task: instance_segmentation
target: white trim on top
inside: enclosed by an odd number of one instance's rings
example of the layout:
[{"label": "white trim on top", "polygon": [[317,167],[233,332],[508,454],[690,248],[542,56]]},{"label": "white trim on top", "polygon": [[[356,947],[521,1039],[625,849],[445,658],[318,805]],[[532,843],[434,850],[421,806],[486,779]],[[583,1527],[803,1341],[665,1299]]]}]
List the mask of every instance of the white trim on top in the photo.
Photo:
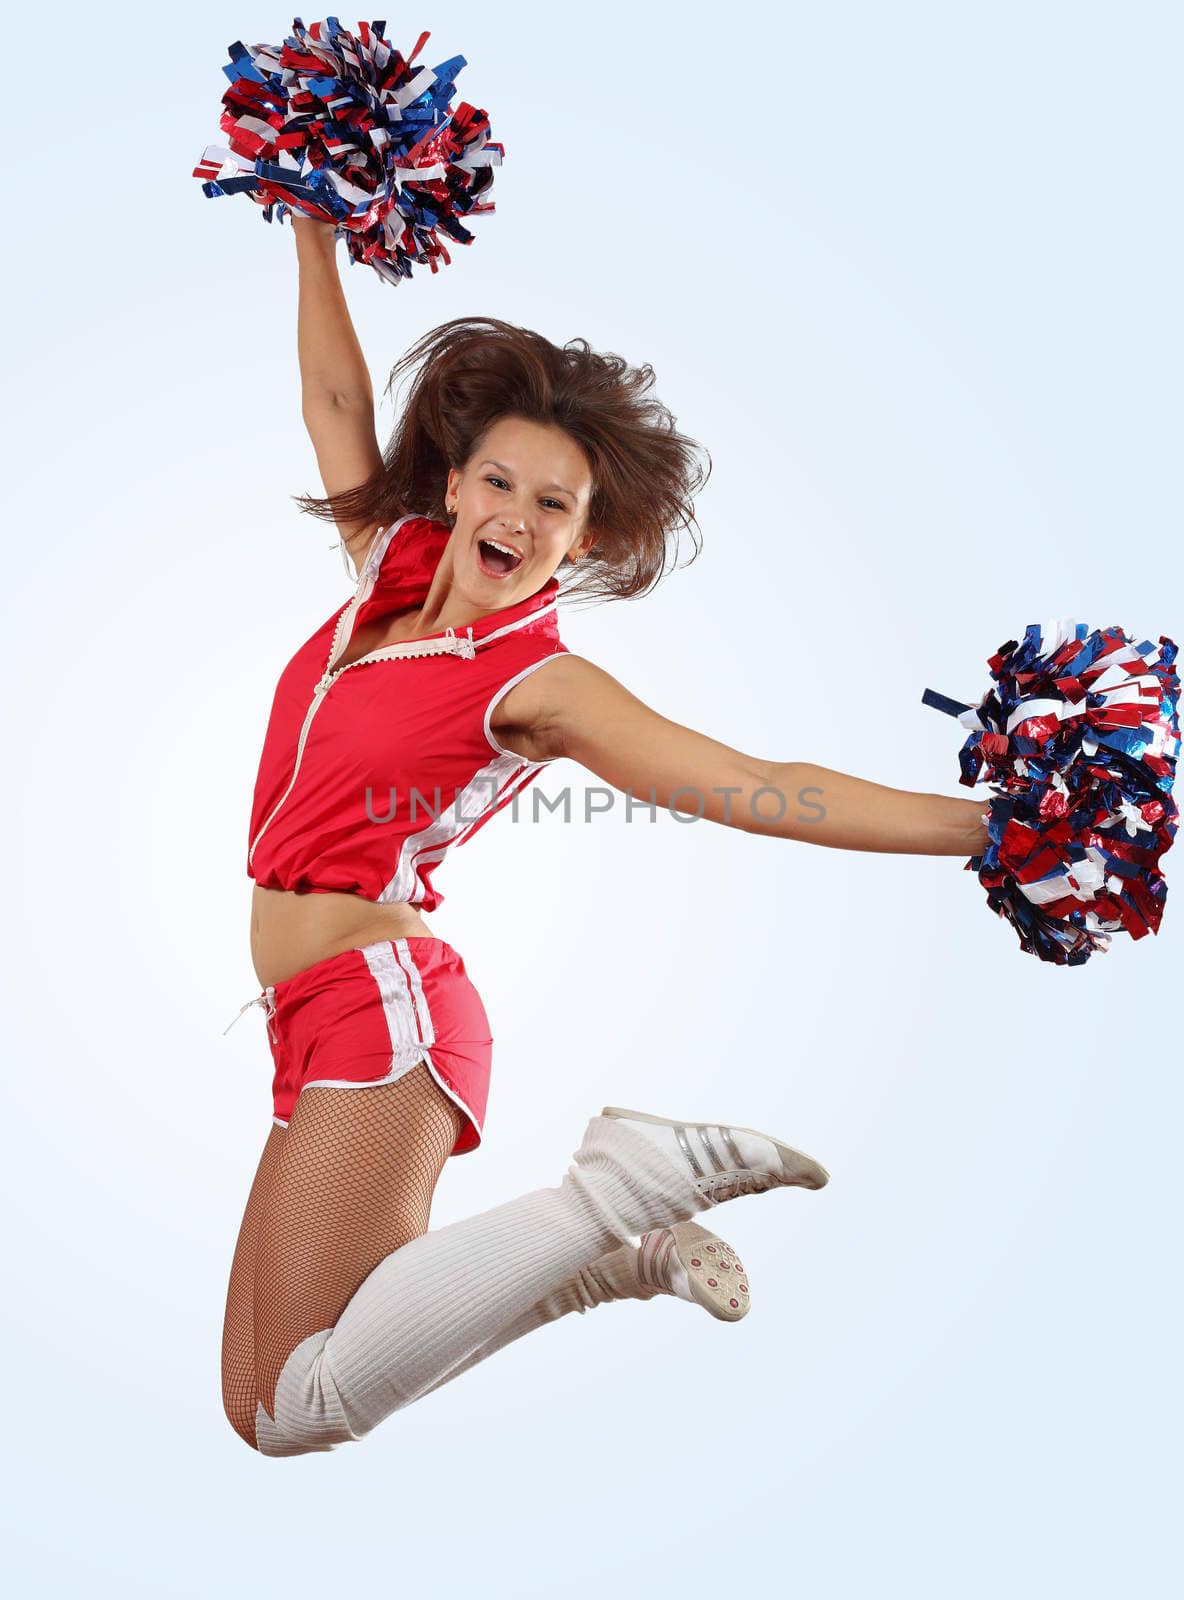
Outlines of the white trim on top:
[{"label": "white trim on top", "polygon": [[[351,575],[356,586],[368,570],[380,541],[383,541],[377,557],[379,566],[393,536],[404,523],[411,520],[418,520],[423,514],[407,514],[393,524],[379,526],[360,565],[355,564],[352,576],[350,570],[351,559],[343,534],[338,537],[337,546],[340,551],[347,576]],[[387,535],[386,539],[382,540],[383,533]]]},{"label": "white trim on top", "polygon": [[[399,529],[411,520],[423,520],[422,514],[406,514],[387,528],[379,528],[357,573],[359,580],[365,576],[376,576],[392,540]],[[386,537],[382,538],[385,531]]]},{"label": "white trim on top", "polygon": [[527,766],[542,767],[560,758],[558,756],[531,761],[516,752],[504,748],[496,741],[491,730],[492,715],[501,698],[517,684],[543,665],[568,652],[558,650],[532,663],[501,685],[488,703],[483,720],[484,734],[491,748],[500,755],[508,756]]},{"label": "white trim on top", "polygon": [[558,600],[553,600],[534,611],[474,641],[475,645],[479,648],[497,638],[526,626],[545,616],[557,608]]},{"label": "white trim on top", "polygon": [[451,804],[416,833],[407,835],[398,849],[394,873],[377,898],[377,904],[402,903],[419,904],[422,899],[419,865],[442,860],[452,846],[461,842],[496,806],[521,769],[529,765],[517,754],[495,756],[473,775]]},{"label": "white trim on top", "polygon": [[[355,586],[367,577],[376,579],[394,536],[403,525],[412,520],[434,520],[423,513],[407,514],[387,528],[379,528],[356,575]],[[557,598],[536,610],[472,642],[478,649],[496,639],[529,625],[557,609]],[[363,598],[363,603],[370,598],[374,587],[373,581]],[[338,541],[344,558],[347,554],[343,538]],[[438,636],[427,636],[433,639]]]}]

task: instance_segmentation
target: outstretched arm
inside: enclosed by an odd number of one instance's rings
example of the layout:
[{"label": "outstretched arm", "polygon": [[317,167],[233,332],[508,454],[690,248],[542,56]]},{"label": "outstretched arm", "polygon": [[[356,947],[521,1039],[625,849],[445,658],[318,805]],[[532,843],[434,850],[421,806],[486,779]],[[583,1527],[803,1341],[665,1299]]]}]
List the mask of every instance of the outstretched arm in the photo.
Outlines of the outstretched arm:
[{"label": "outstretched arm", "polygon": [[[851,850],[934,855],[970,855],[985,850],[989,841],[983,818],[987,801],[899,790],[809,763],[772,761],[750,756],[657,714],[607,672],[570,652],[524,680],[501,703],[502,716],[521,731],[523,752],[548,758],[567,755],[611,786],[640,800],[751,832]],[[512,732],[499,732],[502,743]]]}]

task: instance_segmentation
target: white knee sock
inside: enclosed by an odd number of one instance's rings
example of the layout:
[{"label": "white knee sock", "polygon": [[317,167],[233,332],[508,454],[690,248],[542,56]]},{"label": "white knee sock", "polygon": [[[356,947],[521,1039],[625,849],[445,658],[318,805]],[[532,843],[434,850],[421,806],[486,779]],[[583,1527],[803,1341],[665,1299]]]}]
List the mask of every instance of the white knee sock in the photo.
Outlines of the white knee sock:
[{"label": "white knee sock", "polygon": [[439,1378],[417,1397],[421,1399],[531,1331],[572,1313],[582,1314],[596,1306],[625,1299],[651,1300],[664,1292],[643,1282],[637,1274],[637,1246],[629,1245],[619,1247],[580,1270],[556,1291],[536,1302]]},{"label": "white knee sock", "polygon": [[686,1219],[709,1206],[689,1172],[618,1118],[593,1117],[560,1186],[533,1191],[503,1205],[420,1236],[382,1260],[353,1295],[334,1327],[310,1335],[291,1352],[277,1382],[274,1419],[257,1407],[257,1444],[263,1455],[286,1455],[326,1449],[368,1433],[386,1416],[417,1399],[526,1331],[577,1307],[581,1270],[635,1235]]},{"label": "white knee sock", "polygon": [[[642,1280],[637,1271],[638,1247],[631,1244],[619,1246],[581,1269],[555,1291],[536,1302],[433,1381],[416,1396],[420,1400],[533,1330],[573,1313],[584,1314],[595,1306],[628,1299],[647,1301],[665,1292]],[[292,1455],[335,1448],[332,1444],[306,1445],[286,1443],[260,1406],[259,1442],[263,1454]],[[261,1443],[266,1435],[267,1447]]]}]

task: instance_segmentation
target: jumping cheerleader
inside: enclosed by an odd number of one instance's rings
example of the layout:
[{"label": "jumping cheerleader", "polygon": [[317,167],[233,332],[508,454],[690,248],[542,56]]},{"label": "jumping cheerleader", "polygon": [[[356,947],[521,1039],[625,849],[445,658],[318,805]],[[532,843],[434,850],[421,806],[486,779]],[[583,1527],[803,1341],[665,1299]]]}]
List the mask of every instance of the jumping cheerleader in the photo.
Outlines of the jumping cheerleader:
[{"label": "jumping cheerleader", "polygon": [[535,1327],[610,1300],[675,1294],[727,1321],[747,1311],[748,1277],[729,1245],[691,1219],[736,1195],[827,1183],[818,1163],[770,1136],[730,1124],[682,1122],[610,1106],[591,1119],[560,1183],[429,1232],[432,1193],[446,1160],[480,1145],[493,1046],[485,1010],[460,958],[423,920],[442,900],[433,880],[439,862],[560,756],[637,799],[770,837],[852,850],[969,857],[989,844],[981,801],[898,791],[817,766],[752,757],[662,717],[558,637],[559,593],[619,598],[643,594],[662,577],[677,529],[693,527],[692,497],[703,481],[693,445],[649,390],[653,371],[493,319],[456,319],[428,333],[394,369],[420,365],[386,455],[376,440],[371,383],[337,276],[333,225],[295,215],[303,411],[327,494],[303,508],[335,522],[356,579],[355,594],[293,656],[278,683],[254,792],[247,865],[253,881],[251,948],[274,1064],[273,1121],[249,1196],[231,1268],[222,1348],[223,1405],[237,1433],[266,1456],[308,1453],[364,1436],[381,1421]]}]

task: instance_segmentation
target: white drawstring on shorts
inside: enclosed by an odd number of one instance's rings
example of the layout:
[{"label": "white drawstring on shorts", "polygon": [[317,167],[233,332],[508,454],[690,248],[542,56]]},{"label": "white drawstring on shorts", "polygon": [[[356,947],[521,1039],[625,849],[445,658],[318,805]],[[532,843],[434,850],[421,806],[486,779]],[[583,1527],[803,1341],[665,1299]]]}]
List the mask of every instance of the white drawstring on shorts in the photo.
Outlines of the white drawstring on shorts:
[{"label": "white drawstring on shorts", "polygon": [[275,986],[267,986],[256,996],[240,1007],[237,1014],[223,1031],[224,1035],[228,1033],[230,1029],[241,1017],[245,1011],[254,1005],[264,1005],[269,1034],[273,1042],[278,1042],[277,1036],[272,1027],[272,1019],[275,1015]]}]

